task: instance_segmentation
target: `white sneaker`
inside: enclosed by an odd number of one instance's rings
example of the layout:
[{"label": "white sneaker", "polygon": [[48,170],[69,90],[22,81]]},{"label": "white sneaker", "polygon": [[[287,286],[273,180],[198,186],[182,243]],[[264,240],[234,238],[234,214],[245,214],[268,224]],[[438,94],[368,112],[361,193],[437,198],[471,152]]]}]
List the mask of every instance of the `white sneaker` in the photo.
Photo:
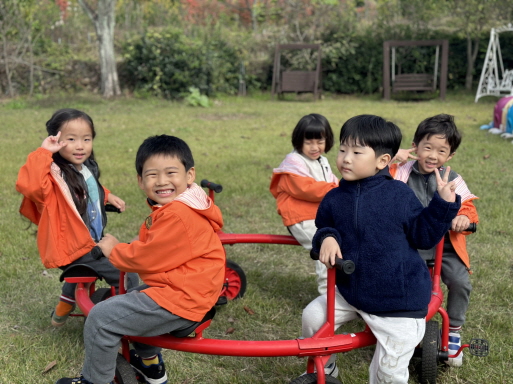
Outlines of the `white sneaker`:
[{"label": "white sneaker", "polygon": [[325,372],[325,375],[329,375],[333,377],[337,378],[339,374],[339,371],[335,361],[324,368]]},{"label": "white sneaker", "polygon": [[[457,352],[461,346],[461,336],[459,332],[449,332],[449,336],[448,353],[449,355],[453,355],[457,353]],[[449,358],[445,363],[452,367],[461,367],[463,360],[463,351],[457,357],[453,358]]]},{"label": "white sneaker", "polygon": [[[333,377],[338,378],[339,372],[338,368],[335,362],[334,362],[330,364],[326,366],[325,365],[324,372],[325,370],[325,375],[328,375]],[[307,374],[305,371],[301,376],[303,376]]]},{"label": "white sneaker", "polygon": [[499,134],[504,133],[502,132],[504,131],[499,128],[492,128],[488,130],[488,133],[496,135]]}]

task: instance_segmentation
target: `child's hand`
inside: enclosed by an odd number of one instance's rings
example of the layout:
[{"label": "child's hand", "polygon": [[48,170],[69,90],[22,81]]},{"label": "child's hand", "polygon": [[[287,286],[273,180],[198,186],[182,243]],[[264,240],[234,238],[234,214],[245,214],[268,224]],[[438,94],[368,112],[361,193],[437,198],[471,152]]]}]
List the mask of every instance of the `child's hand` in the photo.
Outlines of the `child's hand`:
[{"label": "child's hand", "polygon": [[61,133],[60,131],[54,136],[48,136],[42,143],[41,147],[48,150],[53,153],[57,153],[61,149],[67,145],[67,142],[62,141],[58,142],[60,137]]},{"label": "child's hand", "polygon": [[327,268],[331,268],[335,265],[335,261],[336,257],[342,258],[341,250],[338,243],[335,238],[331,237],[327,237],[322,242],[319,254],[319,260],[327,266]]},{"label": "child's hand", "polygon": [[107,199],[108,203],[109,203],[113,205],[117,208],[120,209],[121,212],[124,212],[126,208],[125,202],[122,199],[115,195],[111,193],[110,192]]},{"label": "child's hand", "polygon": [[456,202],[456,196],[455,192],[456,186],[454,181],[448,182],[450,171],[450,167],[447,167],[443,179],[440,176],[439,170],[435,168],[435,173],[437,184],[437,189],[439,194],[445,201],[450,202]]},{"label": "child's hand", "polygon": [[394,158],[390,161],[390,163],[399,162],[399,165],[404,165],[407,161],[412,160],[416,160],[419,158],[411,153],[415,152],[416,148],[410,148],[408,149],[399,149],[397,153]]},{"label": "child's hand", "polygon": [[466,230],[469,226],[470,224],[470,220],[467,216],[463,215],[460,215],[455,217],[452,221],[451,230],[455,231],[456,232],[462,232]]},{"label": "child's hand", "polygon": [[114,236],[109,234],[105,234],[105,235],[97,244],[101,249],[105,257],[109,258],[113,248],[118,244],[119,244],[119,241]]}]

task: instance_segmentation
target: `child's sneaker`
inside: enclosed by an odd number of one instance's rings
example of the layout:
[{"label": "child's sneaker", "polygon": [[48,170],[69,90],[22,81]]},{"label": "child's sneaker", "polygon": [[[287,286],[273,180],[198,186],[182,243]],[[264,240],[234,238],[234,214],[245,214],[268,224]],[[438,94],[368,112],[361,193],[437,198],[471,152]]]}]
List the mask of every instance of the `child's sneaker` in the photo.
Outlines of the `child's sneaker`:
[{"label": "child's sneaker", "polygon": [[[326,366],[325,365],[324,372],[325,370],[325,375],[327,375],[331,376],[335,378],[338,378],[339,372],[336,362],[334,362],[330,364]],[[307,374],[305,371],[301,376],[303,376]]]},{"label": "child's sneaker", "polygon": [[[461,336],[459,332],[450,331],[449,334],[448,355],[452,355],[456,354],[461,346]],[[453,358],[449,358],[446,362],[446,364],[452,367],[458,367],[462,366],[463,352],[461,352],[457,357]]]},{"label": "child's sneaker", "polygon": [[[56,384],[94,384],[89,381],[85,379],[81,374],[80,377],[74,378],[62,378],[57,381]],[[108,384],[114,384],[114,381],[113,381]]]},{"label": "child's sneaker", "polygon": [[[64,309],[59,307],[63,307],[60,301],[59,303],[53,311],[52,310],[51,317],[51,322],[52,326],[56,327],[60,327],[64,325],[68,318],[70,314],[74,311],[76,306],[73,304],[74,305],[66,304],[65,302],[65,305],[70,307]],[[60,316],[57,314],[60,313]]]},{"label": "child's sneaker", "polygon": [[324,368],[325,372],[325,374],[333,377],[337,378],[339,374],[339,371],[335,361]]},{"label": "child's sneaker", "polygon": [[140,379],[144,379],[146,384],[167,384],[167,376],[164,363],[162,357],[160,353],[157,355],[159,363],[146,366],[143,362],[141,357],[132,349],[130,352],[130,363],[133,368],[138,374],[142,376]]}]

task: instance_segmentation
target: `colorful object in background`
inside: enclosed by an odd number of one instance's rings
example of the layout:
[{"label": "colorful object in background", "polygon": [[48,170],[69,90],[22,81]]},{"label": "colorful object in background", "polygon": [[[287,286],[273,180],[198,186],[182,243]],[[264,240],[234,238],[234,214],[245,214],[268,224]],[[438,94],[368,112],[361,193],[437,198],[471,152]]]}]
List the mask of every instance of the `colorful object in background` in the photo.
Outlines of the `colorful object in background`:
[{"label": "colorful object in background", "polygon": [[484,125],[479,128],[482,129],[488,129],[488,132],[494,134],[502,134],[506,132],[507,126],[507,120],[508,112],[513,105],[513,96],[507,96],[502,98],[494,105],[493,120],[489,125]]}]

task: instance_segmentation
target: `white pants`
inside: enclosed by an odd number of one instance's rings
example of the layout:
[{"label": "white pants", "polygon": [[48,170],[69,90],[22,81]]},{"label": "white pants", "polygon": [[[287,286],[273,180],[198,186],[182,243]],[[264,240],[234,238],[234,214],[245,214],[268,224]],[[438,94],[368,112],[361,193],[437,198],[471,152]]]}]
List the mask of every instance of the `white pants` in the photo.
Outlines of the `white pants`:
[{"label": "white pants", "polygon": [[[409,375],[408,366],[415,348],[422,340],[425,330],[425,319],[421,319],[397,317],[383,317],[372,315],[357,309],[349,304],[337,290],[335,297],[335,330],[345,323],[357,318],[359,314],[370,328],[377,339],[376,349],[369,370],[369,384],[407,384]],[[303,310],[302,321],[302,336],[311,337],[326,322],[327,296],[323,295],[315,299]],[[336,355],[332,355],[326,366],[336,360]]]},{"label": "white pants", "polygon": [[[288,227],[291,233],[294,237],[306,250],[310,251],[312,248],[312,239],[315,234],[317,229],[314,220],[307,220]],[[324,264],[317,260],[318,261],[314,261],[315,265],[315,271],[317,276],[318,290],[319,294],[324,295],[327,291],[327,269]]]}]

